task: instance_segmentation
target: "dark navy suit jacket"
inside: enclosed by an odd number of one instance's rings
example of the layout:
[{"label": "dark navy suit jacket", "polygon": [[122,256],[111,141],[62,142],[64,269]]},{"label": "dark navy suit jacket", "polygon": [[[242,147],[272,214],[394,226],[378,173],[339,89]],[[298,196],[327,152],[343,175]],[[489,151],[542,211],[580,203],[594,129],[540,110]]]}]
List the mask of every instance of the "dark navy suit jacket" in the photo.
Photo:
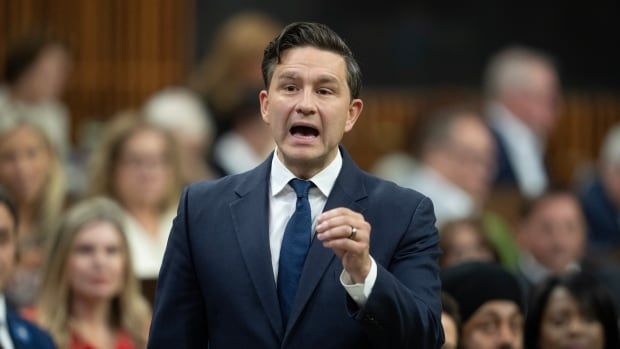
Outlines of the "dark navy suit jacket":
[{"label": "dark navy suit jacket", "polygon": [[9,333],[15,349],[52,349],[57,348],[49,335],[45,332],[29,322],[21,318],[11,310],[7,309],[6,315]]},{"label": "dark navy suit jacket", "polygon": [[608,251],[620,248],[620,213],[615,207],[604,188],[600,178],[596,178],[579,192],[579,197],[588,226],[588,237],[591,247],[598,252]]},{"label": "dark navy suit jacket", "polygon": [[194,184],[184,190],[168,243],[159,278],[148,348],[297,348],[356,348],[440,348],[443,340],[440,318],[440,281],[438,275],[438,235],[431,201],[419,193],[370,176],[361,171],[341,147],[343,166],[325,206],[325,210],[337,207],[347,207],[362,214],[372,227],[370,251],[378,266],[377,280],[366,304],[361,310],[346,293],[339,280],[343,265],[330,249],[324,248],[318,239],[314,239],[306,259],[298,291],[287,327],[283,328],[270,256],[268,218],[271,157],[255,169],[244,174],[226,177],[217,181]]},{"label": "dark navy suit jacket", "polygon": [[507,151],[507,147],[504,140],[497,130],[492,127],[488,127],[495,141],[496,149],[495,153],[496,155],[495,163],[496,169],[494,177],[494,184],[504,186],[519,187],[514,169],[512,165]]}]

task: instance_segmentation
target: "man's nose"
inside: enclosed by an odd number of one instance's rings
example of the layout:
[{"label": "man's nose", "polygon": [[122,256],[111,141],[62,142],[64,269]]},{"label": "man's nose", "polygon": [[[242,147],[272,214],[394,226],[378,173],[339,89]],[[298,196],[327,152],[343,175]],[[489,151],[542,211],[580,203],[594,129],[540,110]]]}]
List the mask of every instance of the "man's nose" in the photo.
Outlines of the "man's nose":
[{"label": "man's nose", "polygon": [[500,349],[511,349],[516,348],[515,346],[515,342],[517,342],[517,338],[518,334],[509,326],[501,326],[499,336],[499,343],[500,343],[498,347]]},{"label": "man's nose", "polygon": [[304,115],[310,115],[316,113],[316,103],[314,94],[312,89],[309,88],[304,90],[304,91],[301,95],[296,107],[296,113]]}]

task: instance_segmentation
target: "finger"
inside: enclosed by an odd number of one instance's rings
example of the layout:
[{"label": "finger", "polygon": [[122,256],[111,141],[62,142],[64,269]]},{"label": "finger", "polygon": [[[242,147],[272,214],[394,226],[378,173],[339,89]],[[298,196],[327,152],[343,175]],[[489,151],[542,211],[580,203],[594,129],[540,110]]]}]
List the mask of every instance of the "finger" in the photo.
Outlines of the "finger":
[{"label": "finger", "polygon": [[329,229],[339,226],[346,226],[353,227],[351,226],[359,227],[363,225],[363,221],[356,217],[348,216],[337,216],[330,218],[319,223],[318,223],[316,228],[317,232],[321,233]]},{"label": "finger", "polygon": [[325,220],[327,220],[334,217],[341,216],[350,216],[357,217],[363,219],[363,217],[360,213],[356,212],[344,207],[337,207],[339,208],[332,209],[324,212],[320,214],[317,220],[318,224]]},{"label": "finger", "polygon": [[[352,237],[353,230],[352,226],[346,225],[338,225],[340,226],[333,227],[320,233],[317,233],[317,238],[322,241],[337,239],[348,239]],[[368,240],[368,234],[362,230],[356,228],[355,240],[360,241],[364,241]]]}]

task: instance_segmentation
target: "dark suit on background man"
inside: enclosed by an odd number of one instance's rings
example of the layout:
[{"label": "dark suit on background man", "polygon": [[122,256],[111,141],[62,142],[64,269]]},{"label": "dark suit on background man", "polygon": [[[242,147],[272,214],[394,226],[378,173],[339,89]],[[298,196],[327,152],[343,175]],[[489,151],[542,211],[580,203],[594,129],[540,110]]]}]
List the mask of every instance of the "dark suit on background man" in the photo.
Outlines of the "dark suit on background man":
[{"label": "dark suit on background man", "polygon": [[54,349],[56,347],[50,336],[42,330],[29,322],[21,318],[14,312],[7,309],[6,318],[8,330],[12,342],[15,349]]},{"label": "dark suit on background man", "polygon": [[339,144],[344,134],[352,129],[362,110],[360,71],[348,47],[332,30],[318,23],[292,23],[269,44],[265,52],[262,66],[266,89],[260,92],[261,117],[270,127],[278,149],[264,163],[246,173],[191,186],[184,191],[169,240],[160,274],[148,348],[272,348],[319,349],[408,348],[438,349],[444,340],[440,319],[440,285],[437,260],[439,248],[432,203],[422,195],[363,173]]}]

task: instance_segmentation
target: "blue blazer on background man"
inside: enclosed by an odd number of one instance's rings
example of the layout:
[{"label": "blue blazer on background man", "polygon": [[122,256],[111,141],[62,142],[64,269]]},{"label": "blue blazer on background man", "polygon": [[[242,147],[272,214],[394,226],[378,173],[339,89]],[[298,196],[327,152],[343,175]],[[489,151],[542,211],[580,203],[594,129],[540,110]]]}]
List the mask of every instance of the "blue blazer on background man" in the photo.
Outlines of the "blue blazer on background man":
[{"label": "blue blazer on background man", "polygon": [[45,332],[29,322],[21,318],[14,312],[8,309],[7,310],[6,315],[9,334],[10,334],[11,340],[15,349],[54,349],[56,347],[51,337]]},{"label": "blue blazer on background man", "polygon": [[440,318],[441,308],[439,299],[440,285],[437,260],[439,254],[437,229],[431,201],[419,193],[370,176],[360,170],[341,146],[343,166],[325,206],[325,211],[337,207],[346,207],[361,213],[372,226],[370,252],[378,267],[376,282],[365,306],[360,309],[348,295],[338,279],[343,269],[339,259],[317,239],[313,240],[306,259],[297,294],[287,327],[283,329],[269,249],[269,185],[271,157],[252,171],[214,181],[194,184],[184,190],[168,243],[159,278],[148,348],[320,348],[356,348],[439,348],[443,340]]}]

